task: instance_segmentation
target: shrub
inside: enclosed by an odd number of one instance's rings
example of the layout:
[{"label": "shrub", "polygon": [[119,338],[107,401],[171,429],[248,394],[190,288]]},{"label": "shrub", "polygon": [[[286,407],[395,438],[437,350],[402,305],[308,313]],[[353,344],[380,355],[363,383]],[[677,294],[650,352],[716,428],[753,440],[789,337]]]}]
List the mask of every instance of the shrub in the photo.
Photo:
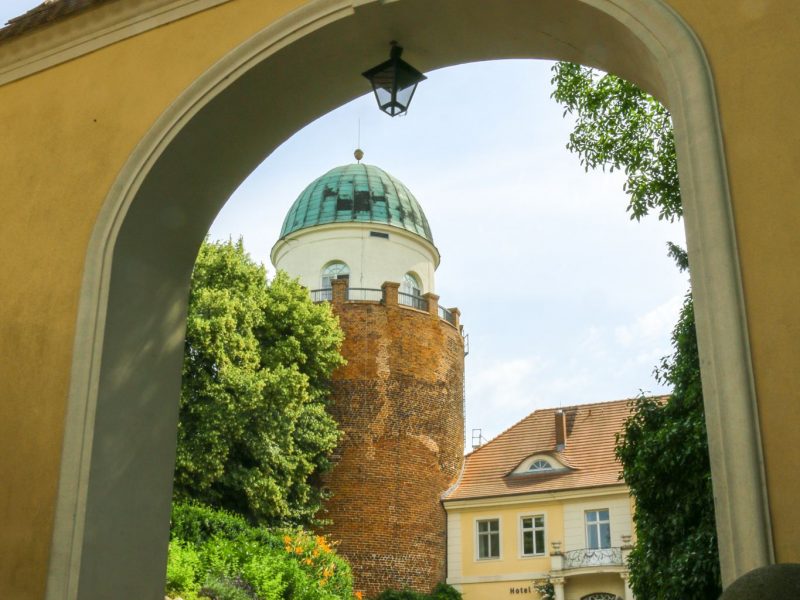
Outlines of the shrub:
[{"label": "shrub", "polygon": [[166,588],[168,592],[175,592],[192,593],[198,590],[199,586],[198,579],[201,563],[200,558],[193,544],[173,539],[169,544],[169,557],[167,567],[167,576]]},{"label": "shrub", "polygon": [[440,582],[434,589],[431,595],[433,600],[462,600],[462,594],[453,587],[445,583]]},{"label": "shrub", "polygon": [[439,583],[430,594],[425,594],[406,589],[401,590],[389,589],[383,591],[375,600],[462,600],[462,594],[451,586],[444,583]]},{"label": "shrub", "polygon": [[167,591],[179,594],[186,600],[193,598],[208,598],[212,600],[348,600],[354,597],[351,571],[348,563],[335,552],[324,537],[316,536],[301,529],[270,529],[252,526],[239,516],[195,503],[175,503],[173,507],[170,550],[170,563],[174,565],[168,575]]},{"label": "shrub", "polygon": [[247,582],[240,578],[228,579],[215,577],[211,577],[206,582],[199,592],[200,597],[212,600],[253,600],[255,597],[255,590]]},{"label": "shrub", "polygon": [[431,596],[419,593],[408,589],[399,590],[391,589],[384,590],[375,600],[428,600]]},{"label": "shrub", "polygon": [[[252,557],[243,567],[242,575],[253,587],[259,600],[279,600],[284,597],[284,593],[289,583],[284,581],[284,577],[290,569],[287,561],[282,557],[271,554],[260,554]],[[291,581],[292,577],[286,577]]]}]

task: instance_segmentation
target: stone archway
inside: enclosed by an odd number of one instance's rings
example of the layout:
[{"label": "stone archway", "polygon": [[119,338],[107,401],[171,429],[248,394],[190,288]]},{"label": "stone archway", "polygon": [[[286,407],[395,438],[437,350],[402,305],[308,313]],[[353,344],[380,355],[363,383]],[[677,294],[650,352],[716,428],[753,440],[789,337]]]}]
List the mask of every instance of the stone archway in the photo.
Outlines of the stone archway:
[{"label": "stone archway", "polygon": [[[48,585],[48,599],[113,597],[121,590],[131,598],[156,598],[161,591],[176,429],[178,388],[189,275],[198,246],[213,217],[233,190],[277,144],[315,117],[363,92],[353,76],[365,51],[381,57],[388,39],[399,39],[419,53],[414,62],[425,70],[468,61],[515,57],[566,59],[602,67],[635,81],[666,103],[674,115],[701,348],[716,492],[725,499],[717,508],[725,581],[772,559],[755,405],[735,243],[714,95],[708,67],[695,37],[678,16],[659,0],[550,0],[534,3],[518,0],[446,0],[432,4],[424,0],[344,3],[316,0],[263,30],[215,65],[181,95],[144,138],[119,175],[95,227],[87,257],[82,291]],[[447,44],[441,42],[441,31],[448,31]],[[723,429],[722,422],[741,424]]]}]

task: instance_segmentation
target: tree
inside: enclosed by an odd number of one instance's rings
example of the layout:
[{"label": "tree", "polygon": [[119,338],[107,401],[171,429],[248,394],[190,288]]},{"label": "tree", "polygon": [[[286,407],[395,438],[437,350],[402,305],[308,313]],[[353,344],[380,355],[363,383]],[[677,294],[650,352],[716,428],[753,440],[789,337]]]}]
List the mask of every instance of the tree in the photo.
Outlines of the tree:
[{"label": "tree", "polygon": [[[629,559],[631,585],[637,597],[664,600],[684,600],[716,598],[721,591],[721,587],[710,470],[693,306],[690,291],[686,297],[672,336],[673,354],[664,358],[654,372],[658,382],[672,386],[672,394],[665,400],[642,396],[634,402],[632,413],[618,439],[616,453],[622,464],[622,475],[635,499],[634,519],[637,527],[637,538]],[[625,185],[631,218],[637,220],[656,210],[660,219],[673,220],[682,216],[676,156],[670,116],[667,109],[636,86],[617,77],[569,63],[558,63],[553,70],[554,98],[578,119],[567,147],[579,155],[584,168],[623,169],[627,177]],[[668,250],[682,270],[689,267],[686,251],[671,243]]]},{"label": "tree", "polygon": [[561,62],[553,66],[554,76],[551,80],[555,87],[552,97],[565,107],[564,114],[573,114],[577,119],[567,145],[568,150],[578,154],[586,170],[598,168],[622,169],[627,177],[623,188],[630,198],[628,209],[632,219],[639,220],[653,210],[658,210],[658,218],[672,221],[683,215],[681,202],[672,124],[668,110],[652,97],[633,84],[612,75],[601,75],[593,69],[571,63]]},{"label": "tree", "polygon": [[264,267],[256,264],[245,251],[241,239],[237,242],[203,243],[192,276],[184,356],[175,480],[175,499],[192,499],[237,512],[260,524],[310,523],[319,508],[321,495],[312,482],[314,474],[330,467],[328,457],[340,438],[336,423],[325,409],[330,373],[344,361],[339,352],[343,335],[327,304],[314,305],[305,289],[281,271],[268,284]]}]

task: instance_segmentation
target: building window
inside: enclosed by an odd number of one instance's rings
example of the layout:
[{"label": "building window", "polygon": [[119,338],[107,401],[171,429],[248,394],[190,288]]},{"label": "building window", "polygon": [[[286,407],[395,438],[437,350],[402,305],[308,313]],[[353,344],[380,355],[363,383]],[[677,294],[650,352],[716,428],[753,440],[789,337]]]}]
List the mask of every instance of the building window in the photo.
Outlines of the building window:
[{"label": "building window", "polygon": [[603,549],[611,547],[611,539],[609,515],[608,509],[601,509],[599,510],[593,510],[585,512],[586,524],[587,548],[592,549]]},{"label": "building window", "polygon": [[477,520],[478,559],[491,559],[500,557],[500,544],[499,519],[488,519],[484,520]]},{"label": "building window", "polygon": [[329,264],[323,269],[321,279],[321,289],[330,289],[332,286],[331,281],[335,279],[349,279],[349,273],[350,275],[349,267],[343,262],[336,261]]},{"label": "building window", "polygon": [[403,278],[401,289],[401,292],[409,295],[418,297],[422,295],[421,289],[421,285],[417,277],[411,273],[406,273]]},{"label": "building window", "polygon": [[545,551],[545,522],[544,515],[529,516],[521,517],[522,555],[527,556],[543,555]]},{"label": "building window", "polygon": [[537,459],[530,465],[529,471],[538,472],[543,471],[547,471],[554,470],[552,466],[548,461],[541,459]]}]

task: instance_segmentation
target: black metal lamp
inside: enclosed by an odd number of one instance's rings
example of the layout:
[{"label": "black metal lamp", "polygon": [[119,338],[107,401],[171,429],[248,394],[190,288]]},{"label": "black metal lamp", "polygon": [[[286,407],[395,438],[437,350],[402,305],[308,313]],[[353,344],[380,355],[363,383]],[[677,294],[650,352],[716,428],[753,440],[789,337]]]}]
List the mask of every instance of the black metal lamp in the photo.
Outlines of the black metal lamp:
[{"label": "black metal lamp", "polygon": [[419,82],[427,79],[422,73],[400,58],[403,48],[393,41],[390,53],[390,59],[362,73],[370,82],[380,109],[392,117],[402,114],[406,112]]}]

